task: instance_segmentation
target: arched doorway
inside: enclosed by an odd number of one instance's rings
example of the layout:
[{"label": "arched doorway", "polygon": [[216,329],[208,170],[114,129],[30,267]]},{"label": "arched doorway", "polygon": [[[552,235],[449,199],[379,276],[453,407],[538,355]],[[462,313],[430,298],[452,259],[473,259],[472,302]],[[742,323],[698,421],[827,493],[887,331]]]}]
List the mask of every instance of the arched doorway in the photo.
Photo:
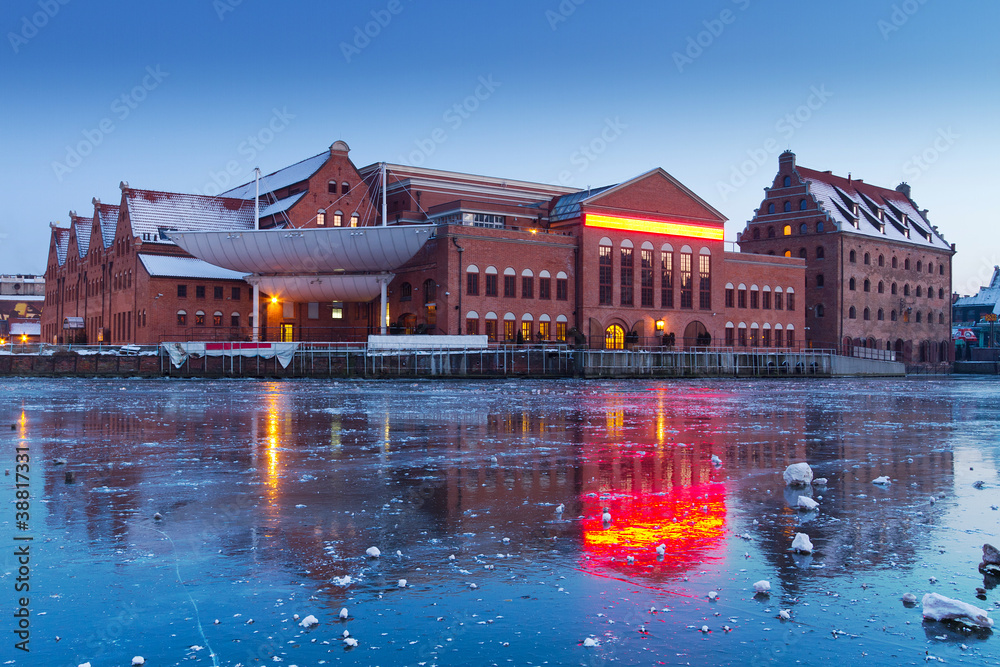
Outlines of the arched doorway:
[{"label": "arched doorway", "polygon": [[624,349],[625,333],[624,328],[617,324],[611,324],[605,331],[605,337],[604,348],[610,350],[619,350]]},{"label": "arched doorway", "polygon": [[685,348],[692,347],[706,347],[711,346],[712,338],[704,324],[696,320],[688,324],[685,328],[683,342]]}]

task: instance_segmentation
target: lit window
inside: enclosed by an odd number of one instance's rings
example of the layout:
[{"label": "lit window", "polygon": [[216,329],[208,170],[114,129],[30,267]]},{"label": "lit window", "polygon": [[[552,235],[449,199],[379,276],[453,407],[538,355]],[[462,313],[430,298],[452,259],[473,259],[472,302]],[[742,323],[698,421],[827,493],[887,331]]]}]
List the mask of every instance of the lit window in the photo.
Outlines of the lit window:
[{"label": "lit window", "polygon": [[331,310],[331,319],[343,319],[343,302],[333,302]]},{"label": "lit window", "polygon": [[317,226],[325,226],[326,218],[326,214],[324,209],[319,209],[318,213],[317,211],[316,222]]},{"label": "lit window", "polygon": [[351,217],[350,222],[350,226],[353,227],[358,227],[359,220],[359,216],[357,213],[353,213]]}]

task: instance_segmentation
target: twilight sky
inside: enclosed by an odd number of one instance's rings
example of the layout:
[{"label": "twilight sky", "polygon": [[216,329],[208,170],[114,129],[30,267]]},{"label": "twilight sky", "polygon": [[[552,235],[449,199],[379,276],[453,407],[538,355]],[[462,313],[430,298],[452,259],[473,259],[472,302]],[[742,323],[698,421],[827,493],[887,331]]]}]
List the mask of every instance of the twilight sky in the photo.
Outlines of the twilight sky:
[{"label": "twilight sky", "polygon": [[382,160],[502,177],[582,187],[616,183],[660,165],[727,216],[726,239],[734,240],[772,180],[780,150],[793,149],[799,164],[891,188],[906,180],[914,198],[958,251],[954,264],[955,291],[974,293],[1000,262],[997,212],[988,204],[1000,145],[1000,45],[994,33],[1000,21],[1000,4],[992,0],[851,0],[793,3],[758,0],[657,1],[559,0],[454,1],[384,0],[269,2],[262,0],[7,0],[0,8],[0,168],[6,205],[0,212],[0,273],[43,273],[51,221],[68,222],[68,210],[92,215],[92,197],[118,203],[120,180],[141,188],[215,194],[221,185],[249,181],[255,165],[268,173],[323,151],[336,139],[346,140],[358,167]]}]

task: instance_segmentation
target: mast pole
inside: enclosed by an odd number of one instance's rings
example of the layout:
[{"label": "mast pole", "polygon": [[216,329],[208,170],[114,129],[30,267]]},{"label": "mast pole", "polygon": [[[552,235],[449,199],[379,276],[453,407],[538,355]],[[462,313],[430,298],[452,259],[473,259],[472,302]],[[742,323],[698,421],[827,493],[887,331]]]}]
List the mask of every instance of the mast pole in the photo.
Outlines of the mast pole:
[{"label": "mast pole", "polygon": [[[380,314],[379,318],[381,335],[386,335],[389,315],[388,311],[387,296],[387,280],[381,280],[381,287]],[[381,165],[381,177],[382,199],[381,213],[382,219],[382,226],[387,226],[387,171],[386,164],[384,161]]]},{"label": "mast pole", "polygon": [[[260,296],[259,285],[256,280],[253,285],[253,305],[252,342],[259,342],[259,302]],[[256,180],[255,207],[255,222],[254,231],[259,230],[260,221],[259,204],[259,190],[260,170],[258,166],[254,171]]]}]

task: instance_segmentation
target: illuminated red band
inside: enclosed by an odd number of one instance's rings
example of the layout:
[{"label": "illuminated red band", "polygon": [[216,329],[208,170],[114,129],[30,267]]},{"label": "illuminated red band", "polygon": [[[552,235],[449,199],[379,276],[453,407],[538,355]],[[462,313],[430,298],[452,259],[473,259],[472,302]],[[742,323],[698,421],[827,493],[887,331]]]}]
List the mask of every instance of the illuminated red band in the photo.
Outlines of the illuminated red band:
[{"label": "illuminated red band", "polygon": [[618,217],[591,213],[586,213],[584,219],[584,225],[590,227],[685,237],[723,241],[724,229],[719,227],[687,223],[671,222],[664,220],[660,220]]}]

